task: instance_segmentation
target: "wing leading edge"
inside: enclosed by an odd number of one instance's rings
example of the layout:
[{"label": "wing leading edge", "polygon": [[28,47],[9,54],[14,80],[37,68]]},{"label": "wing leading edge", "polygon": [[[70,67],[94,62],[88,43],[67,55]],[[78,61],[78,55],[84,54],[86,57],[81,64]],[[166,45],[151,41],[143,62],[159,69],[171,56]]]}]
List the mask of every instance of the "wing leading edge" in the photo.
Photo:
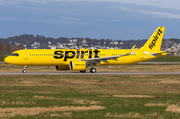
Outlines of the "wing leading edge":
[{"label": "wing leading edge", "polygon": [[118,61],[117,58],[121,57],[128,56],[132,53],[136,45],[134,45],[127,54],[123,55],[112,56],[106,57],[95,58],[83,59],[80,61],[86,61],[88,65],[89,64],[92,68],[93,66],[93,64],[100,64],[101,65],[100,61],[101,63],[101,61],[106,63],[110,63],[106,60],[113,60]]}]

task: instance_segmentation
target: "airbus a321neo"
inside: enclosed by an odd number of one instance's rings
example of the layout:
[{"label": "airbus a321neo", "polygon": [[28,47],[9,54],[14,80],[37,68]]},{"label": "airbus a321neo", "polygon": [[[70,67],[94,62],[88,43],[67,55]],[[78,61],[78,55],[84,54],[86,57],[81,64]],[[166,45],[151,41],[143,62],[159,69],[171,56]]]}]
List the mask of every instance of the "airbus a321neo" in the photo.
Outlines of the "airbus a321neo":
[{"label": "airbus a321neo", "polygon": [[164,32],[165,28],[166,27],[158,27],[153,34],[145,44],[144,46],[138,49],[135,49],[135,45],[130,49],[26,49],[14,51],[11,55],[6,57],[5,62],[10,64],[17,65],[22,65],[23,67],[22,73],[26,73],[26,66],[38,66],[53,65],[55,66],[57,70],[68,70],[79,71],[83,73],[86,72],[87,67],[89,66],[91,67],[90,72],[95,74],[96,70],[93,66],[102,65],[120,65],[131,64],[148,60],[160,57],[167,54],[165,51],[160,50]]}]

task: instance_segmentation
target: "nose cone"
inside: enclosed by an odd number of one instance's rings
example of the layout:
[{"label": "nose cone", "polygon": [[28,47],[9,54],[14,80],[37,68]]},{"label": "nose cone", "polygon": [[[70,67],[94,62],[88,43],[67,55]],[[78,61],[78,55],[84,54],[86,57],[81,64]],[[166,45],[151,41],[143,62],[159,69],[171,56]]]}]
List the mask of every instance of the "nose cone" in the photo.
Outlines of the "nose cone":
[{"label": "nose cone", "polygon": [[11,63],[12,60],[9,56],[5,58],[4,61],[7,63]]}]

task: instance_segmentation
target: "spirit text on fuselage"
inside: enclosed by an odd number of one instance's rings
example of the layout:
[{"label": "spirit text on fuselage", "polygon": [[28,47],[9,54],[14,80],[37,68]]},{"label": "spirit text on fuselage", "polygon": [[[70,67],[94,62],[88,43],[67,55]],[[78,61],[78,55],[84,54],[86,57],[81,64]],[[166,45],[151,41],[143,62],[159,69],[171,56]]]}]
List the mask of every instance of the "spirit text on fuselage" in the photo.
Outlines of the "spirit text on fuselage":
[{"label": "spirit text on fuselage", "polygon": [[94,54],[94,58],[98,58],[98,53],[100,53],[100,51],[98,50],[93,50],[95,51],[91,50],[75,50],[77,51],[73,50],[58,50],[54,52],[54,58],[56,59],[60,59],[64,58],[64,61],[67,61],[67,59],[72,59],[76,57],[76,59],[83,58],[84,58],[84,55],[88,53],[88,58],[93,58],[93,52]]}]

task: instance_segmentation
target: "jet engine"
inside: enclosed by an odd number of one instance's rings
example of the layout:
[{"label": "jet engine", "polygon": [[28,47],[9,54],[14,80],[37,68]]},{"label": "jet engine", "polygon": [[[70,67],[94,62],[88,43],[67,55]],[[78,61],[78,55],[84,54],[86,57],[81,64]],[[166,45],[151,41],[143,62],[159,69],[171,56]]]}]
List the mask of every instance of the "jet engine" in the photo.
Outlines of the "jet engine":
[{"label": "jet engine", "polygon": [[86,70],[87,66],[86,61],[70,61],[69,68],[70,66],[70,70],[78,71],[82,71]]}]

